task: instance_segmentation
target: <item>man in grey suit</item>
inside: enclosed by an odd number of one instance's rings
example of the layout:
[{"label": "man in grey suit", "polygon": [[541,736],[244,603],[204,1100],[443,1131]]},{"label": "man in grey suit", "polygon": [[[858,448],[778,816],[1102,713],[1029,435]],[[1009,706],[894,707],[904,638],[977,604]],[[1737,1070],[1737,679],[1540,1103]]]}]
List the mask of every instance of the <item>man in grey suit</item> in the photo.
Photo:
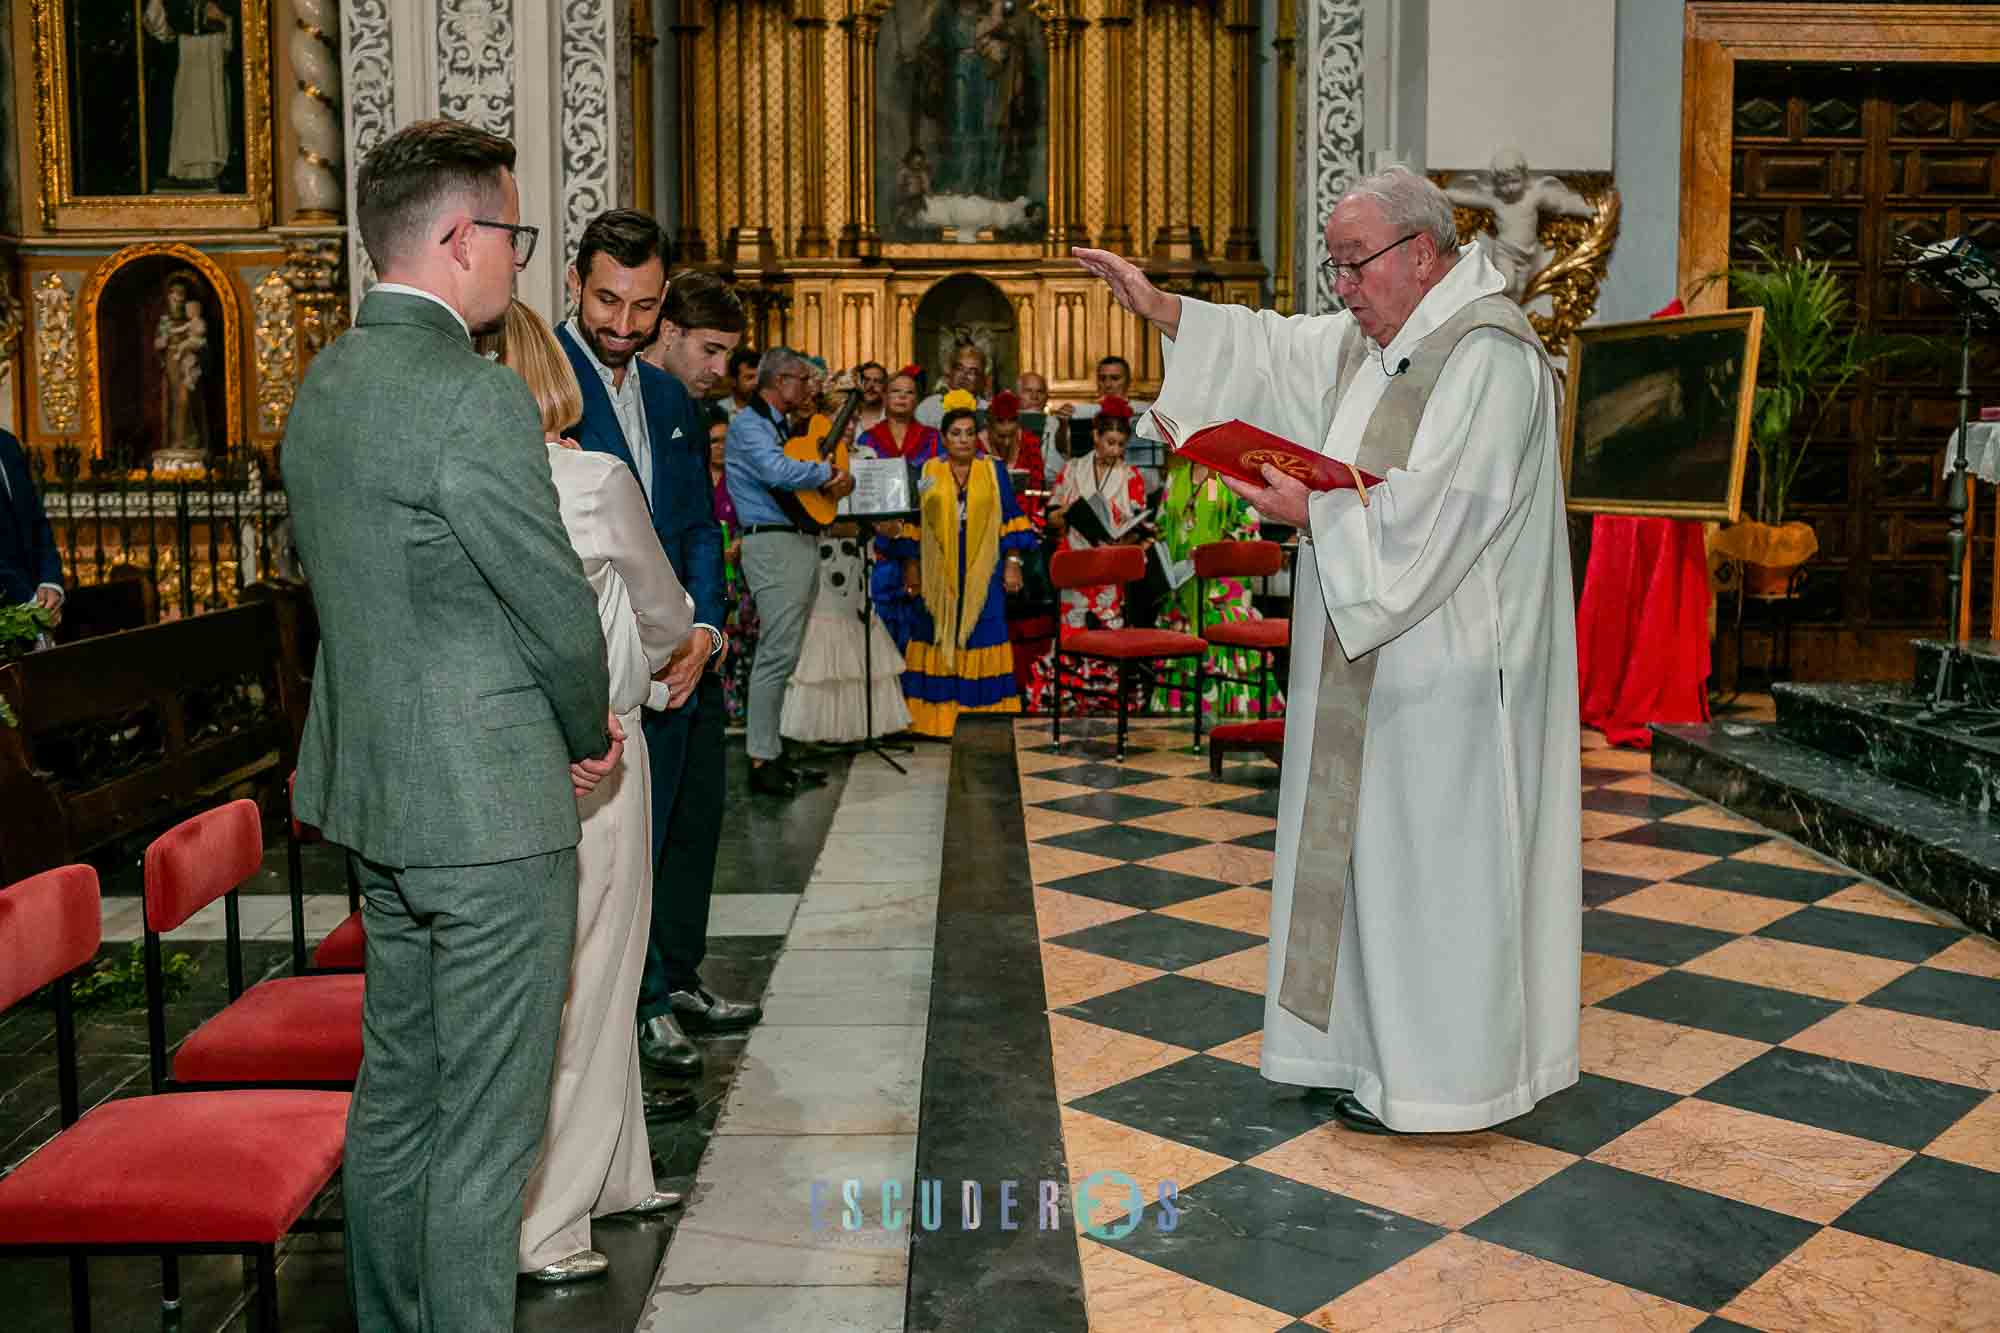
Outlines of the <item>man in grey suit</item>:
[{"label": "man in grey suit", "polygon": [[356,180],[359,231],[382,280],[364,299],[353,328],[312,362],[290,416],[283,449],[298,548],[313,587],[322,635],[298,769],[297,814],[347,851],[363,888],[367,951],[363,1060],[349,1118],[344,1185],[349,1292],[358,1326],[371,1332],[490,1333],[513,1326],[516,1249],[524,1189],[544,1127],[575,923],[577,796],[612,770],[621,754],[595,600],[561,523],[535,402],[522,379],[473,351],[472,336],[498,326],[536,234],[520,224],[511,143],[454,121],[408,125],[369,153]]}]

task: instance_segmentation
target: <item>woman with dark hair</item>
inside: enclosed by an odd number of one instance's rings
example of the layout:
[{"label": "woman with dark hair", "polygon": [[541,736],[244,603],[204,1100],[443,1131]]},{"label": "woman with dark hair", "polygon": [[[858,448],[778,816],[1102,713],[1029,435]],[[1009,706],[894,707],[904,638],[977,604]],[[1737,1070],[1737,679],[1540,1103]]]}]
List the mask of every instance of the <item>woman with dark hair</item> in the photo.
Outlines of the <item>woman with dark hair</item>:
[{"label": "woman with dark hair", "polygon": [[916,733],[949,739],[962,712],[1019,713],[1021,706],[1005,617],[1005,595],[1021,588],[1021,554],[1037,540],[1016,502],[1006,470],[978,453],[977,413],[967,393],[948,395],[943,424],[944,455],[925,464],[920,482],[921,525],[905,527],[886,552],[902,560],[906,585],[915,602],[903,684]]},{"label": "woman with dark hair", "polygon": [[919,382],[914,367],[906,367],[888,380],[884,395],[884,417],[866,430],[860,438],[880,457],[902,457],[907,461],[922,463],[941,455],[941,434],[915,420],[915,411],[919,396]]}]

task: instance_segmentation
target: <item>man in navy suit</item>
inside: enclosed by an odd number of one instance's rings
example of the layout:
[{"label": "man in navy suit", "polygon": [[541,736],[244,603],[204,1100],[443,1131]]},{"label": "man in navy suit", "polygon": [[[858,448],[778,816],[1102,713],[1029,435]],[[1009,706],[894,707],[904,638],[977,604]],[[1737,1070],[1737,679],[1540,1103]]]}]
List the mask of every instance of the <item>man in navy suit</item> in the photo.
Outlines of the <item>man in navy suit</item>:
[{"label": "man in navy suit", "polygon": [[0,429],[0,606],[34,602],[59,619],[65,595],[60,558],[50,525],[32,479],[24,449],[13,435]]},{"label": "man in navy suit", "polygon": [[[572,434],[584,449],[614,454],[632,467],[647,497],[661,546],[696,605],[697,630],[661,675],[670,688],[670,707],[643,715],[652,779],[654,892],[651,937],[638,1008],[640,1055],[663,1072],[692,1077],[701,1071],[701,1054],[689,1036],[742,1030],[762,1018],[759,1004],[720,998],[700,983],[726,780],[723,743],[725,717],[718,671],[725,648],[721,534],[708,469],[708,433],[700,404],[719,381],[748,322],[734,293],[715,275],[688,272],[666,283],[665,234],[651,217],[633,210],[612,210],[588,224],[567,279],[577,314],[557,331],[583,393],[583,417]],[[637,355],[658,335],[665,372]]]}]

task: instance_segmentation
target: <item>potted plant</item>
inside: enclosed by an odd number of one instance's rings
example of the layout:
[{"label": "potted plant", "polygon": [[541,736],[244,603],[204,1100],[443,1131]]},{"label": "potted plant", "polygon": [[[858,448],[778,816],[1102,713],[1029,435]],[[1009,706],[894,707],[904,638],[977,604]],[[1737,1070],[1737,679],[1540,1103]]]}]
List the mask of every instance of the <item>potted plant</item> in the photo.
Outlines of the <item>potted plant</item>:
[{"label": "potted plant", "polygon": [[1879,361],[1929,348],[1925,340],[1865,335],[1850,317],[1851,300],[1828,262],[1808,260],[1797,250],[1786,256],[1759,245],[1754,265],[1731,267],[1703,282],[1726,280],[1737,304],[1763,307],[1763,330],[1751,424],[1751,441],[1758,465],[1753,515],[1719,534],[1717,549],[1745,564],[1745,592],[1754,596],[1786,596],[1797,568],[1818,550],[1811,525],[1786,518],[1791,489],[1812,442],[1840,396],[1857,376]]},{"label": "potted plant", "polygon": [[[25,655],[36,647],[42,634],[50,627],[52,616],[33,602],[17,605],[0,605],[0,666]],[[17,724],[4,693],[0,693],[0,725],[12,727]]]}]

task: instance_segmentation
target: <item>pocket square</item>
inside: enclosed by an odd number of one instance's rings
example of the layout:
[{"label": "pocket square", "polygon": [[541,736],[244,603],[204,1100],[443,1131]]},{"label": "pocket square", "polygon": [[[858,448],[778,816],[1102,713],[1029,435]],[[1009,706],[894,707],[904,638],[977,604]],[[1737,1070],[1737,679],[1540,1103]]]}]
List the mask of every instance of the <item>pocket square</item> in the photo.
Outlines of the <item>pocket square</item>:
[{"label": "pocket square", "polygon": [[684,437],[684,431],[679,427],[675,427],[670,438],[676,440]]}]

